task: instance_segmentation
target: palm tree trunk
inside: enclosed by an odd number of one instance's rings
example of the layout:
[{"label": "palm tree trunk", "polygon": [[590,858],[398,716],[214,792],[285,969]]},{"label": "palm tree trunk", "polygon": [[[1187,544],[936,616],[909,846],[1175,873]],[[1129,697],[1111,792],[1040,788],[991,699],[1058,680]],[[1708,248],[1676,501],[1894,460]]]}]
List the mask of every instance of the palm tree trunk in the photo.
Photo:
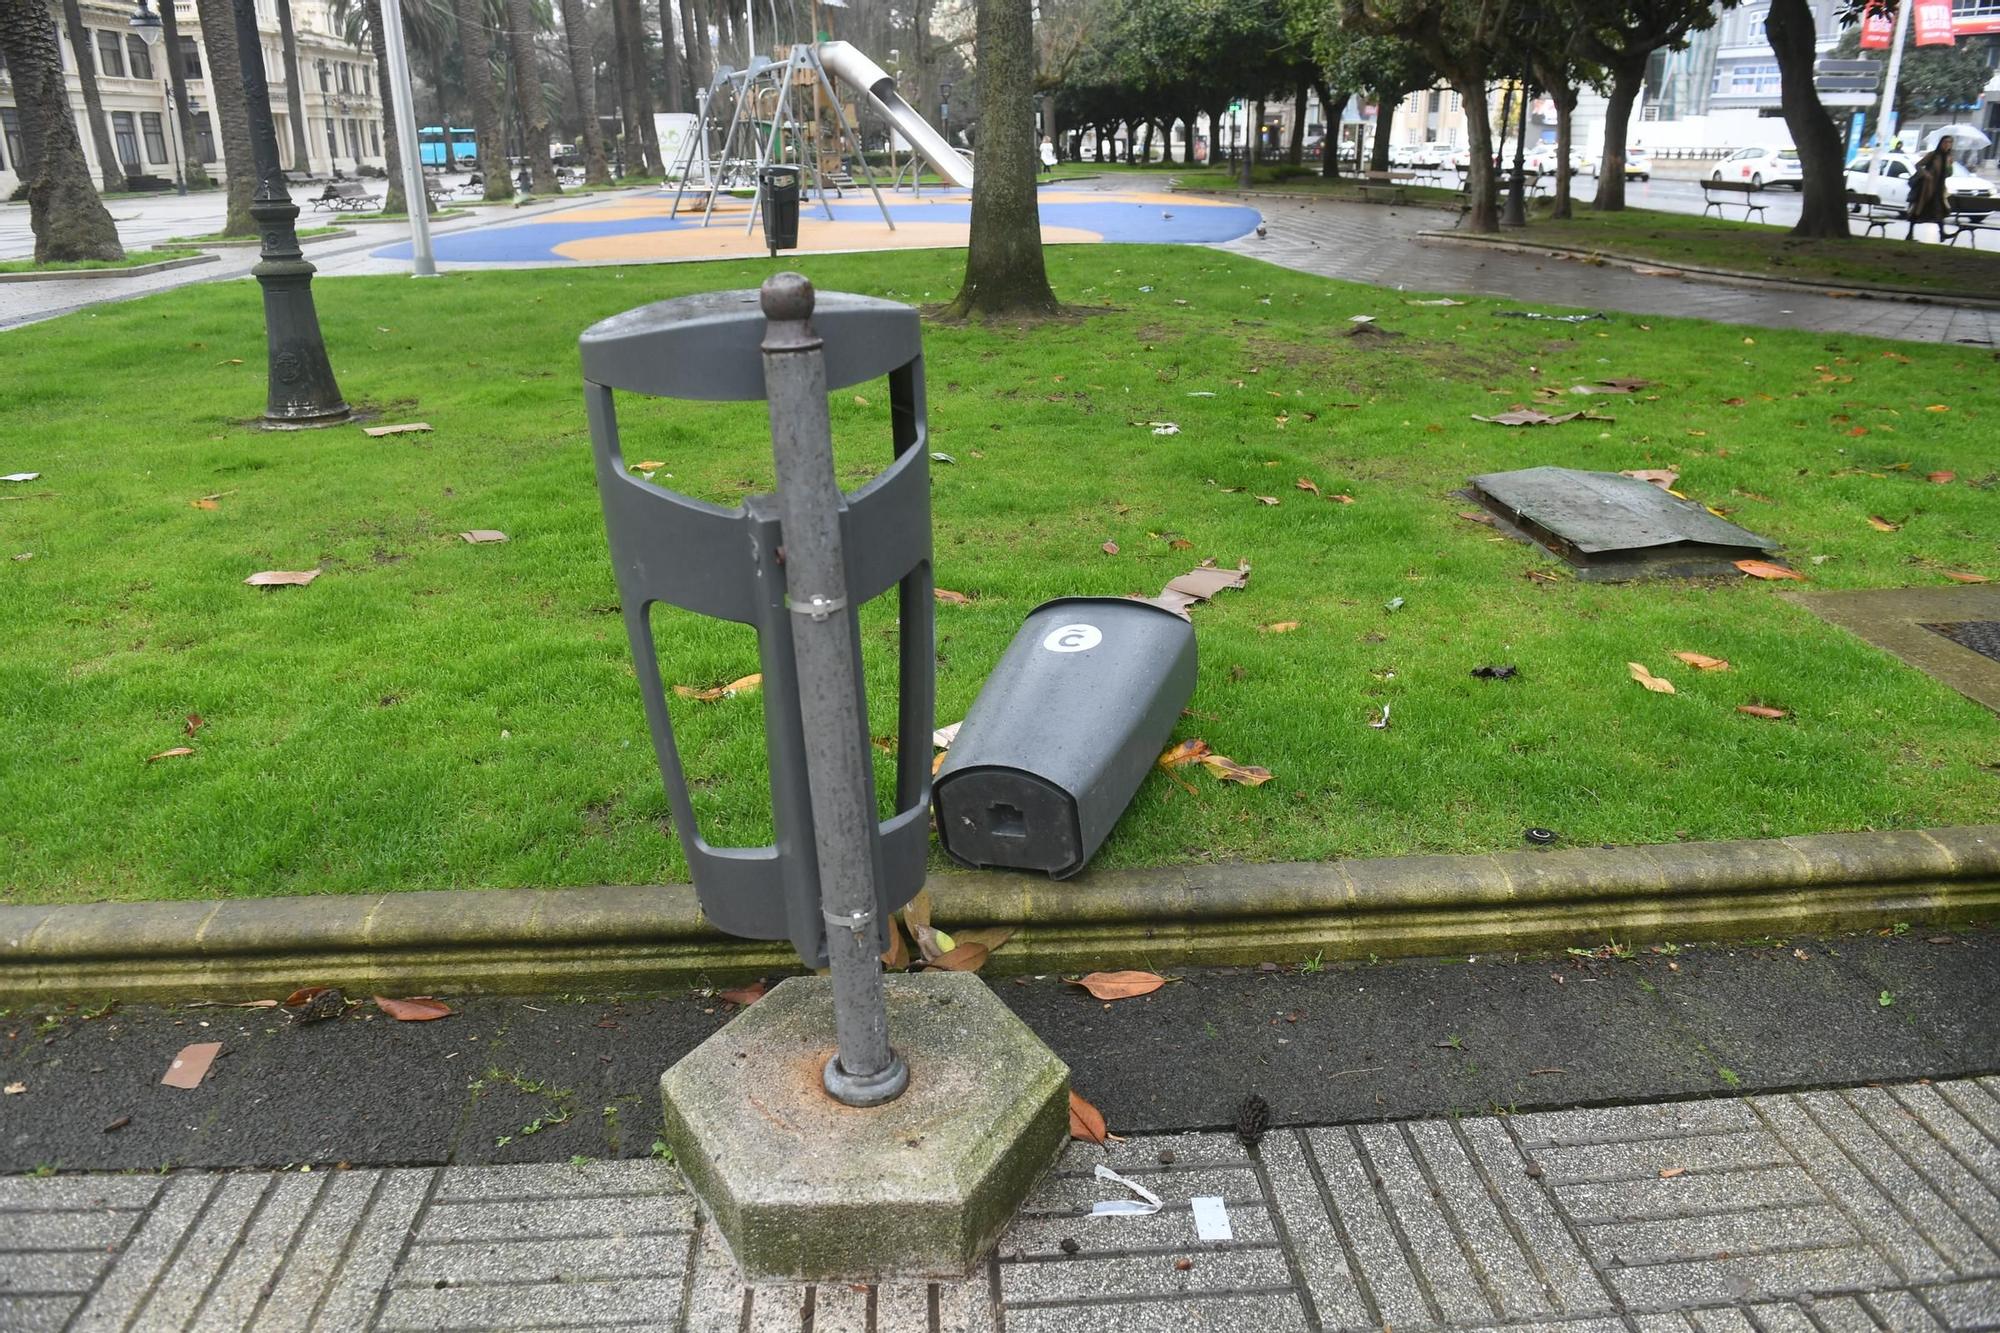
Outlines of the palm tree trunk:
[{"label": "palm tree trunk", "polygon": [[159,6],[164,41],[162,55],[167,62],[174,106],[173,112],[179,128],[181,170],[188,188],[205,188],[211,184],[205,165],[195,158],[195,136],[186,85],[186,75],[174,2],[170,1]]},{"label": "palm tree trunk", "polygon": [[515,89],[525,142],[523,146],[531,174],[531,189],[537,194],[558,194],[562,192],[556,177],[549,144],[549,117],[534,46],[535,26],[532,0],[507,0],[509,41],[515,72]]},{"label": "palm tree trunk", "polygon": [[601,185],[610,183],[610,174],[604,151],[596,110],[595,65],[591,55],[584,0],[561,0],[565,40],[575,98],[583,127],[586,168],[586,185]]},{"label": "palm tree trunk", "polygon": [[1054,313],[1060,308],[1047,280],[1038,210],[1032,89],[1035,71],[1031,0],[978,0],[976,23],[976,64],[980,79],[979,167],[973,192],[967,265],[963,284],[948,313],[956,317]]},{"label": "palm tree trunk", "polygon": [[629,63],[625,56],[627,42],[622,5],[613,0],[608,6],[613,24],[613,49],[608,64],[614,84],[614,97],[620,119],[621,172],[640,173],[643,158],[642,139],[639,133],[634,100],[628,91]]},{"label": "palm tree trunk", "polygon": [[87,260],[117,260],[125,255],[113,221],[93,186],[68,99],[57,34],[52,17],[41,0],[0,0],[0,54],[10,73],[26,143],[32,145],[29,164],[17,163],[27,186],[36,263]]},{"label": "palm tree trunk", "polygon": [[638,0],[612,0],[622,11],[627,38],[621,52],[625,65],[626,84],[636,126],[637,137],[633,145],[641,154],[640,170],[644,175],[661,176],[664,172],[653,115],[650,76],[644,56],[646,30]]},{"label": "palm tree trunk", "polygon": [[[388,73],[384,20],[379,0],[364,0],[363,8],[375,64],[382,109],[385,167],[388,179],[382,211],[387,214],[411,211],[405,188],[392,88]],[[427,213],[433,211],[427,190],[419,204]]]},{"label": "palm tree trunk", "polygon": [[[277,17],[279,21],[287,100],[295,170],[304,172],[309,169],[309,154],[299,61],[291,11],[290,0],[276,0]],[[160,0],[163,9],[172,7],[174,0]],[[385,110],[385,127],[389,124]]]},{"label": "palm tree trunk", "polygon": [[222,234],[232,236],[257,234],[257,227],[249,212],[257,184],[247,106],[241,80],[233,10],[229,0],[195,0],[205,49],[209,98],[217,119],[227,177],[227,212]]},{"label": "palm tree trunk", "polygon": [[124,169],[114,153],[98,85],[96,55],[83,23],[78,0],[63,0],[64,24],[77,62],[88,122],[98,160],[99,173],[106,192],[125,189]]},{"label": "palm tree trunk", "polygon": [[473,112],[479,170],[483,179],[483,198],[488,201],[510,200],[514,192],[505,159],[502,122],[495,95],[485,7],[481,0],[453,0],[453,10],[459,35],[465,76]]},{"label": "palm tree trunk", "polygon": [[667,112],[680,112],[684,110],[682,90],[681,61],[675,35],[674,0],[659,0],[659,6],[665,78],[664,102]]},{"label": "palm tree trunk", "polygon": [[700,98],[706,91],[713,75],[712,63],[705,20],[697,15],[694,0],[679,0],[682,28],[682,40],[686,52],[693,107],[698,113],[700,109]]}]

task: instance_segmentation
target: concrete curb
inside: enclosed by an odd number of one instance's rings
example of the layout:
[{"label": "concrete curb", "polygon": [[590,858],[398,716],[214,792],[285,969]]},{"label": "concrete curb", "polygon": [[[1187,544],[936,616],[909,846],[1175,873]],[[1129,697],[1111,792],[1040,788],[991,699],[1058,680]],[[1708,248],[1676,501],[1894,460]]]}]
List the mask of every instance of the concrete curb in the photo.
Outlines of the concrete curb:
[{"label": "concrete curb", "polygon": [[[261,237],[244,237],[230,239],[184,240],[172,242],[178,246],[186,246],[204,249],[231,249],[260,247],[262,243]],[[320,235],[299,237],[299,243],[303,246],[356,236],[356,232],[344,227]]]},{"label": "concrete curb", "polygon": [[168,260],[134,266],[96,269],[66,269],[41,272],[20,272],[0,273],[0,283],[35,282],[126,278],[158,273],[189,266],[217,261],[218,256],[211,254],[195,254]]},{"label": "concrete curb", "polygon": [[[1857,929],[1896,923],[1961,923],[2000,916],[2000,824],[1969,827],[1618,848],[1110,871],[1060,883],[1023,875],[945,873],[932,878],[936,920],[947,928],[1006,925],[1018,932],[987,964],[991,973],[1064,972],[1101,968],[1459,954]],[[797,964],[787,946],[722,937],[703,922],[689,886],[441,891],[212,901],[0,907],[0,1000],[254,998],[314,983],[405,994],[658,989],[784,970]]]},{"label": "concrete curb", "polygon": [[1943,294],[1922,289],[1876,284],[1840,284],[1773,277],[1628,255],[1609,251],[1541,244],[1448,231],[1423,230],[1416,234],[1421,241],[1492,249],[1507,253],[1534,255],[1613,265],[1638,272],[1739,286],[1745,285],[1826,296],[1888,300],[1978,310],[2000,310],[2000,301]]}]

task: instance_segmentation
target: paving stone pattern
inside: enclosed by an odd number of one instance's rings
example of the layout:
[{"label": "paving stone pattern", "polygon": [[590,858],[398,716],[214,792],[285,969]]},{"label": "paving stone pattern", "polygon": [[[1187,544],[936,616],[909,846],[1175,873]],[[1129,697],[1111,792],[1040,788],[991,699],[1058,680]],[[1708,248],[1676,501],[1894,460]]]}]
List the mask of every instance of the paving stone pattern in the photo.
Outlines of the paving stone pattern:
[{"label": "paving stone pattern", "polygon": [[[1277,1130],[1253,1153],[1223,1132],[1143,1136],[1102,1149],[1074,1143],[971,1281],[744,1288],[725,1247],[664,1163],[644,1161],[410,1169],[0,1177],[0,1330],[376,1330],[628,1328],[829,1333],[1178,1333],[1193,1330],[1551,1329],[1577,1333],[1804,1333],[2000,1329],[2000,1077],[1953,1081],[1520,1115]],[[1152,1216],[1090,1216],[1091,1203],[1123,1192],[1092,1174],[1100,1162],[1147,1186],[1165,1201]],[[1189,1200],[1209,1194],[1225,1200],[1234,1239],[1198,1241]]]}]

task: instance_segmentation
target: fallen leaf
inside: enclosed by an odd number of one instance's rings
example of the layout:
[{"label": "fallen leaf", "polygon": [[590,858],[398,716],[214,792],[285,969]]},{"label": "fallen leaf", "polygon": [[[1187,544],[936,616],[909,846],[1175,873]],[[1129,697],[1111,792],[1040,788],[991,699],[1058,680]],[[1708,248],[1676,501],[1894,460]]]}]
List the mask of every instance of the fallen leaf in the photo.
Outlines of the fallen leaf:
[{"label": "fallen leaf", "polygon": [[760,999],[768,991],[765,983],[761,980],[746,987],[721,990],[716,993],[718,999],[740,1006],[746,1007]]},{"label": "fallen leaf", "polygon": [[1322,495],[1317,485],[1308,478],[1301,476],[1294,484],[1297,489],[1311,493],[1317,496]]},{"label": "fallen leaf", "polygon": [[1211,752],[1206,740],[1196,739],[1189,739],[1182,741],[1170,748],[1160,756],[1157,762],[1161,768],[1170,770],[1200,761]]},{"label": "fallen leaf", "polygon": [[1181,538],[1173,538],[1168,541],[1170,550],[1185,550],[1192,549],[1193,543],[1187,539]]},{"label": "fallen leaf", "polygon": [[1955,480],[1955,472],[1947,470],[1941,470],[1927,474],[1927,480],[1933,484],[1944,485],[1949,484]]},{"label": "fallen leaf", "polygon": [[1926,406],[1925,411],[1933,413],[1943,413],[1951,410],[1949,406],[1942,404],[1933,404]]},{"label": "fallen leaf", "polygon": [[254,574],[243,580],[246,585],[263,587],[268,586],[306,586],[319,577],[322,571],[315,569],[302,571],[265,571]]},{"label": "fallen leaf", "polygon": [[473,544],[505,543],[510,540],[506,533],[496,530],[470,530],[459,534],[464,541]]},{"label": "fallen leaf", "polygon": [[1901,525],[1887,520],[1877,515],[1870,515],[1867,519],[1869,525],[1879,531],[1886,532],[1894,532],[1900,530]]},{"label": "fallen leaf", "polygon": [[1301,622],[1295,621],[1282,621],[1258,626],[1260,632],[1275,634],[1293,632],[1301,627]]},{"label": "fallen leaf", "polygon": [[1963,584],[1984,584],[1990,582],[1989,576],[1965,571],[1941,571],[1945,577],[1955,582]]},{"label": "fallen leaf", "polygon": [[1259,766],[1243,765],[1227,757],[1211,753],[1202,757],[1199,761],[1210,773],[1222,781],[1255,787],[1271,780],[1273,776],[1269,770]]},{"label": "fallen leaf", "polygon": [[971,598],[967,595],[961,592],[939,587],[934,589],[934,597],[937,601],[952,605],[969,605]]},{"label": "fallen leaf", "polygon": [[1457,511],[1456,516],[1464,520],[1489,526],[1497,526],[1495,515],[1482,511]]},{"label": "fallen leaf", "polygon": [[650,472],[662,468],[667,464],[656,460],[648,460],[629,465],[634,471]]},{"label": "fallen leaf", "polygon": [[994,926],[962,929],[954,933],[957,946],[962,948],[969,944],[977,944],[986,948],[989,953],[996,952],[1013,936],[1017,928],[1010,926]]},{"label": "fallen leaf", "polygon": [[450,1015],[453,1011],[445,1004],[431,997],[423,996],[404,999],[394,999],[377,995],[372,998],[379,1009],[399,1021],[416,1022],[438,1020]]},{"label": "fallen leaf", "polygon": [[1721,671],[1728,670],[1730,665],[1727,660],[1712,657],[1696,652],[1681,651],[1675,652],[1673,656],[1698,670],[1707,671]]},{"label": "fallen leaf", "polygon": [[1070,1134],[1072,1138],[1085,1140],[1099,1145],[1103,1145],[1109,1132],[1103,1115],[1096,1107],[1076,1093],[1072,1087],[1069,1096]]},{"label": "fallen leaf", "polygon": [[853,398],[854,403],[859,406],[870,406],[870,400],[864,396],[856,394]]},{"label": "fallen leaf", "polygon": [[933,735],[933,746],[940,749],[948,749],[955,740],[963,724],[963,720],[935,729]]},{"label": "fallen leaf", "polygon": [[1100,1000],[1110,1001],[1143,996],[1159,989],[1166,984],[1165,979],[1156,974],[1144,971],[1128,970],[1112,972],[1094,972],[1067,982],[1081,987]]},{"label": "fallen leaf", "polygon": [[298,989],[289,995],[282,1003],[284,1007],[296,1007],[307,1003],[316,997],[331,989],[325,986],[312,986]]},{"label": "fallen leaf", "polygon": [[1642,469],[1622,471],[1620,475],[1652,483],[1664,490],[1671,491],[1679,478],[1679,471],[1672,469]]},{"label": "fallen leaf", "polygon": [[1759,705],[1746,705],[1738,705],[1736,711],[1755,717],[1774,720],[1786,718],[1790,714],[1785,710]]},{"label": "fallen leaf", "polygon": [[893,914],[888,922],[889,948],[881,956],[881,961],[886,969],[892,971],[905,971],[909,967],[911,956],[905,934],[898,926]]},{"label": "fallen leaf", "polygon": [[1661,1179],[1672,1179],[1686,1174],[1687,1167],[1670,1167],[1661,1169],[1658,1174]]},{"label": "fallen leaf", "polygon": [[1668,681],[1653,675],[1644,665],[1637,662],[1628,662],[1628,670],[1632,678],[1650,691],[1670,695],[1676,693],[1675,687]]},{"label": "fallen leaf", "polygon": [[674,685],[674,693],[680,697],[707,702],[733,697],[738,694],[758,689],[762,681],[761,673],[754,673],[725,684],[705,689],[681,685]]},{"label": "fallen leaf", "polygon": [[1255,497],[1260,504],[1267,506],[1278,506],[1281,502],[1276,496],[1259,495]]},{"label": "fallen leaf", "polygon": [[968,972],[977,972],[988,958],[990,950],[983,944],[972,942],[960,942],[927,963],[929,969]]},{"label": "fallen leaf", "polygon": [[106,1125],[102,1132],[107,1133],[115,1132],[129,1126],[132,1122],[132,1118],[129,1114],[116,1118]]},{"label": "fallen leaf", "polygon": [[190,502],[192,507],[203,510],[217,510],[219,506],[216,500],[206,497],[201,497]]},{"label": "fallen leaf", "polygon": [[1327,498],[1329,498],[1337,503],[1350,505],[1356,502],[1353,496],[1346,494],[1337,494]]},{"label": "fallen leaf", "polygon": [[218,367],[229,365],[240,365],[244,364],[243,358],[229,358],[216,363]]},{"label": "fallen leaf", "polygon": [[23,1082],[14,1082],[6,1085],[3,1090],[5,1095],[20,1095],[27,1092],[27,1085]]},{"label": "fallen leaf", "polygon": [[205,720],[199,713],[191,713],[186,715],[184,733],[191,738],[205,724]]},{"label": "fallen leaf", "polygon": [[168,1069],[161,1079],[163,1085],[192,1090],[201,1083],[221,1048],[221,1042],[207,1042],[187,1045],[173,1058]]},{"label": "fallen leaf", "polygon": [[417,422],[364,428],[364,433],[371,437],[380,437],[408,433],[427,433],[433,429],[428,423]]},{"label": "fallen leaf", "polygon": [[190,747],[179,746],[148,756],[145,761],[150,763],[169,758],[180,757],[193,754],[194,750]]},{"label": "fallen leaf", "polygon": [[1108,555],[1115,555],[1119,553],[1119,545],[1114,541],[1105,541],[1101,546],[1102,552]]},{"label": "fallen leaf", "polygon": [[1174,1268],[1178,1271],[1190,1271],[1194,1266],[1194,1260],[1185,1256],[1174,1260]]},{"label": "fallen leaf", "polygon": [[1806,576],[1797,571],[1762,560],[1752,559],[1734,561],[1735,566],[1744,573],[1753,577],[1766,580],[1784,580],[1807,581]]}]

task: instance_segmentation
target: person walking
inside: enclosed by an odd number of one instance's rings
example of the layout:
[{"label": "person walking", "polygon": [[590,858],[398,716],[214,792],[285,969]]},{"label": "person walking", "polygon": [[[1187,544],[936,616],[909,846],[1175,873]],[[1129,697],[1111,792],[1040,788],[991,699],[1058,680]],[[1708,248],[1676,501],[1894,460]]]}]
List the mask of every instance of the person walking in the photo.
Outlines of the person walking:
[{"label": "person walking", "polygon": [[1948,135],[1940,138],[1935,148],[1918,161],[1911,177],[1906,213],[1908,221],[1906,240],[1913,239],[1915,226],[1921,223],[1933,223],[1939,228],[1939,239],[1943,240],[1943,227],[1948,205],[1948,185],[1953,166],[1953,138]]},{"label": "person walking", "polygon": [[1045,136],[1041,141],[1039,152],[1042,174],[1046,176],[1051,174],[1057,164],[1057,154],[1051,138]]}]

